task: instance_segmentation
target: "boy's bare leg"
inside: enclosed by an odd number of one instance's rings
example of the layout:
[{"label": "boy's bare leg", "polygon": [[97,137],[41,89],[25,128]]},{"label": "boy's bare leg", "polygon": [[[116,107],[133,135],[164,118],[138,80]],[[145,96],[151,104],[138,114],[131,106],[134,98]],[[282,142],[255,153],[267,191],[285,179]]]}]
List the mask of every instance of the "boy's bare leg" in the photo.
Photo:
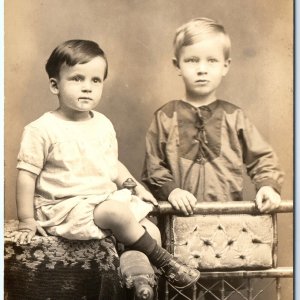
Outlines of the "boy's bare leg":
[{"label": "boy's bare leg", "polygon": [[94,223],[102,229],[109,229],[120,242],[134,250],[143,252],[154,266],[160,269],[166,278],[176,287],[182,289],[189,287],[197,281],[200,275],[199,271],[190,268],[175,260],[173,256],[159,245],[156,240],[151,237],[147,230],[137,221],[127,205],[121,202],[107,200],[96,207],[94,211]]},{"label": "boy's bare leg", "polygon": [[[94,214],[95,223],[101,228],[110,228],[113,232],[117,239],[127,245],[132,243],[139,239],[146,229],[152,237],[157,241],[159,245],[161,244],[160,237],[160,233],[157,227],[153,223],[146,219],[144,219],[139,223],[135,221],[135,218],[129,209],[125,208],[123,203],[118,203],[110,201],[106,201],[96,208]],[[122,254],[120,258],[120,270],[126,287],[130,289],[134,289],[136,299],[146,299],[148,300],[153,299],[154,273],[153,269],[148,259],[144,253],[138,251],[130,250]],[[127,224],[124,232],[124,224]],[[130,281],[126,280],[130,277]],[[111,210],[113,207],[113,213]],[[121,212],[122,216],[119,215]]]},{"label": "boy's bare leg", "polygon": [[161,245],[161,236],[160,231],[156,225],[152,222],[149,220],[145,218],[146,219],[141,220],[140,223],[147,231],[150,235],[151,237],[157,241],[158,245],[162,246]]},{"label": "boy's bare leg", "polygon": [[94,211],[94,221],[97,226],[102,229],[110,229],[113,233],[117,240],[121,242],[125,245],[130,245],[137,241],[144,233],[145,229],[136,221],[135,217],[126,204],[121,202],[117,202],[112,200],[107,200],[96,207]]}]

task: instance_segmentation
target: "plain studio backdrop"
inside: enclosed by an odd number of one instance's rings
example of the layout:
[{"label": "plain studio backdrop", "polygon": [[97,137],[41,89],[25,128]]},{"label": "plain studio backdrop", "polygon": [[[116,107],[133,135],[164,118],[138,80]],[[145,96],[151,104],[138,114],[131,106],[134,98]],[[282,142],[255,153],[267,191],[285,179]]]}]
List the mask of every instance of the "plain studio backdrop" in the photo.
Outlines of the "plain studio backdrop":
[{"label": "plain studio backdrop", "polygon": [[[5,219],[16,218],[15,192],[16,170],[16,159],[23,127],[46,112],[57,108],[57,99],[49,91],[47,75],[44,66],[52,50],[62,41],[70,39],[89,39],[97,41],[107,54],[109,65],[109,70],[101,102],[97,110],[105,114],[114,124],[119,143],[119,157],[136,178],[140,178],[143,163],[145,147],[145,134],[155,110],[168,101],[181,98],[184,92],[183,85],[176,73],[171,61],[173,56],[172,44],[174,33],[177,27],[195,17],[206,17],[215,19],[223,23],[232,40],[232,62],[230,71],[218,91],[218,98],[232,102],[243,108],[250,118],[277,153],[286,176],[282,194],[283,199],[293,199],[293,0],[287,0],[97,0],[6,0],[5,5],[5,193]],[[293,219],[291,214],[281,214],[279,218],[279,265],[288,266],[293,264]],[[292,299],[292,279],[283,279],[282,284],[282,295],[285,300]],[[252,184],[247,179],[245,189],[245,200],[253,200],[255,194]],[[263,298],[270,300],[275,299],[272,290]]]}]

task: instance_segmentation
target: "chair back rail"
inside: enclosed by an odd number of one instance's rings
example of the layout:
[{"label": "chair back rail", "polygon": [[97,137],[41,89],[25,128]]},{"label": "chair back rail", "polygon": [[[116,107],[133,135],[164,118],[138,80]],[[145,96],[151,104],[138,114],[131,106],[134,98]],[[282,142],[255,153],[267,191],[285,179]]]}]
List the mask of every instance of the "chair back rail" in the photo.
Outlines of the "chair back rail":
[{"label": "chair back rail", "polygon": [[[250,214],[257,215],[262,214],[256,206],[254,201],[232,201],[228,202],[201,202],[197,203],[194,210],[194,214]],[[168,201],[160,201],[157,207],[154,208],[151,214],[157,215],[166,214],[179,214],[172,206]],[[293,200],[282,200],[279,207],[272,212],[275,213],[289,213],[293,212]]]}]

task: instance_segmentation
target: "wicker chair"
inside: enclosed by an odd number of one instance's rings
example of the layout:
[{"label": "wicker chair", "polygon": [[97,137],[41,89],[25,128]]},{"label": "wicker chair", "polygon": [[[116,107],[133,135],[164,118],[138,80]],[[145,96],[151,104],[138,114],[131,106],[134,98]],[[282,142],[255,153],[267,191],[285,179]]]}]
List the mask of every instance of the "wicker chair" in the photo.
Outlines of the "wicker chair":
[{"label": "wicker chair", "polygon": [[[213,299],[225,300],[230,299],[243,299],[254,300],[270,286],[275,286],[276,299],[281,300],[280,285],[280,278],[285,277],[289,278],[293,277],[293,267],[277,267],[277,213],[289,213],[293,211],[293,204],[291,200],[282,201],[281,205],[273,214],[261,214],[252,202],[245,201],[220,203],[221,202],[206,202],[198,203],[193,216],[184,217],[177,214],[168,202],[161,202],[154,213],[158,216],[159,226],[162,230],[164,246],[172,253],[186,263],[201,270],[201,277],[194,287],[187,291],[179,291],[170,284],[165,283],[164,292],[160,294],[159,299],[186,299],[197,300],[204,299],[208,294]],[[263,286],[258,289],[254,286],[254,279],[263,279]]]}]

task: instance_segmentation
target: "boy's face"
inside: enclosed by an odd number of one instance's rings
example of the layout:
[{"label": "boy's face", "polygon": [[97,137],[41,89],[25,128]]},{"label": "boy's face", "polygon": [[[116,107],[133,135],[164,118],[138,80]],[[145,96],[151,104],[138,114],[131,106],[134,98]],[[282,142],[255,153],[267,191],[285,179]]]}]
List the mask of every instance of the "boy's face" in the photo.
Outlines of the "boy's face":
[{"label": "boy's face", "polygon": [[200,98],[203,99],[213,99],[215,96],[216,90],[222,79],[227,74],[229,67],[230,59],[225,60],[224,53],[224,46],[223,37],[218,35],[213,35],[204,40],[189,46],[186,46],[181,49],[180,54],[179,61],[175,61],[176,66],[185,83],[187,100]]},{"label": "boy's face", "polygon": [[96,107],[100,101],[103,89],[104,76],[106,67],[106,61],[101,57],[95,57],[89,62],[82,64],[77,64],[73,66],[70,66],[63,64],[60,70],[59,79],[51,78],[50,81],[50,88],[52,92],[58,96],[60,104],[60,109],[65,115],[69,115],[75,112],[88,112]]}]

